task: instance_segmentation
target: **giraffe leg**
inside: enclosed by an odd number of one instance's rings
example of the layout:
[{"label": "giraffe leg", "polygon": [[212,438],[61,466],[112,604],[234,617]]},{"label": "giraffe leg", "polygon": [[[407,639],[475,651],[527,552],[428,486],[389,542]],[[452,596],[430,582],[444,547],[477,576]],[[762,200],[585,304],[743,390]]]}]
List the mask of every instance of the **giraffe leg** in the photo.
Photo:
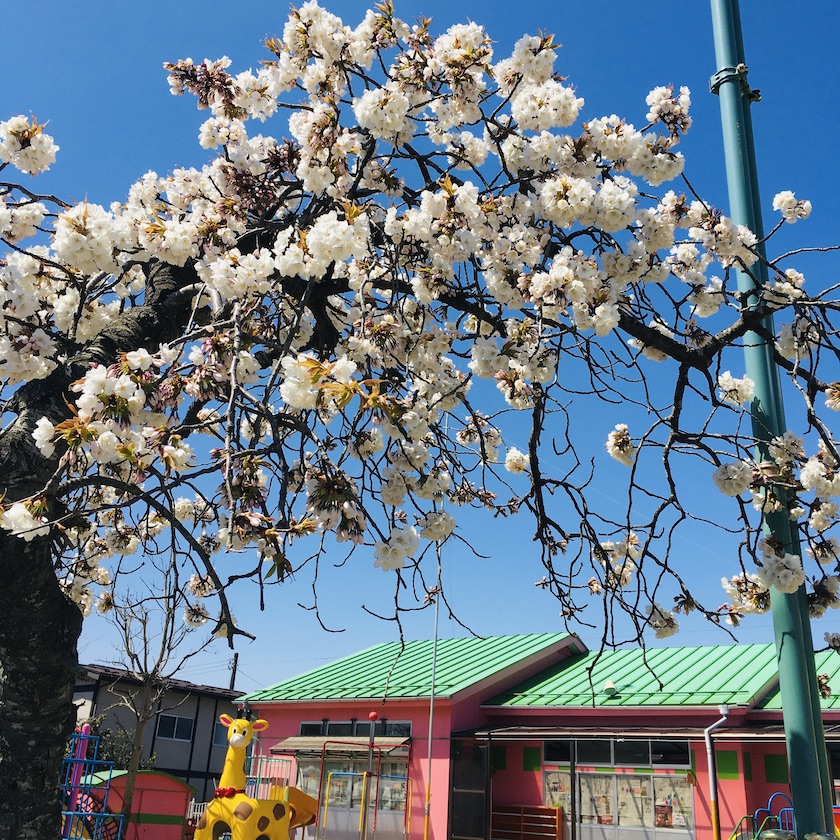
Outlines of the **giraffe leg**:
[{"label": "giraffe leg", "polygon": [[217,819],[212,825],[212,840],[219,840],[223,835],[231,832],[231,827],[228,823],[221,819]]}]

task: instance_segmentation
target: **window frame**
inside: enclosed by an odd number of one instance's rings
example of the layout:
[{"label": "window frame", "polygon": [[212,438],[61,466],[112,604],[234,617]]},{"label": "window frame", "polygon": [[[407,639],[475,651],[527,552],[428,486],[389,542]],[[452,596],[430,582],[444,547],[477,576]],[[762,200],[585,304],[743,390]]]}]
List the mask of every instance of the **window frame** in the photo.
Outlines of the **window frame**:
[{"label": "window frame", "polygon": [[[369,737],[371,721],[367,719],[334,720],[325,719],[321,720],[300,720],[298,730],[300,737],[332,737],[336,738],[351,737]],[[374,728],[374,737],[397,737],[409,739],[412,735],[412,721],[408,719],[401,719],[391,720],[382,718],[375,721]],[[350,732],[345,734],[330,733],[330,726],[346,726],[350,728]],[[318,731],[303,732],[305,727],[313,730],[317,728]],[[403,731],[394,731],[399,729]]]},{"label": "window frame", "polygon": [[[570,766],[570,759],[552,758],[547,755],[546,745],[550,743],[565,743],[570,746],[575,743],[576,765],[581,766],[611,767],[623,769],[632,768],[648,768],[666,770],[690,770],[692,766],[692,756],[691,741],[683,738],[639,738],[635,737],[623,738],[612,737],[608,739],[610,746],[610,761],[594,761],[580,759],[580,744],[593,741],[590,739],[568,738],[542,739],[542,763],[544,767],[552,768]],[[616,752],[615,747],[617,743],[629,741],[648,743],[648,762],[622,762],[616,761]],[[686,752],[686,761],[682,763],[669,763],[654,761],[655,750],[654,745],[659,742],[675,745],[684,745]]]},{"label": "window frame", "polygon": [[[633,768],[640,767],[649,768],[654,766],[652,763],[652,748],[651,744],[653,739],[648,738],[644,739],[636,738],[611,738],[612,743],[613,767],[626,768]],[[647,744],[647,761],[618,761],[616,755],[616,747],[618,743],[626,744],[630,743],[637,744]]]},{"label": "window frame", "polygon": [[[229,744],[227,735],[228,733],[228,728],[217,719],[214,723],[212,738],[212,747],[227,747]],[[221,735],[221,739],[217,741],[217,735]]]},{"label": "window frame", "polygon": [[[302,720],[299,724],[299,735],[303,737],[315,737],[322,736],[325,734],[326,720],[317,720],[306,721]],[[303,731],[303,727],[318,727],[318,732],[316,733]]]},{"label": "window frame", "polygon": [[[383,735],[386,737],[397,737],[412,738],[412,720],[386,720],[384,722],[384,731]],[[395,732],[393,729],[397,727],[407,727],[407,734],[404,732]]]},{"label": "window frame", "polygon": [[[343,720],[327,720],[325,726],[324,735],[329,738],[340,738],[353,737],[355,721],[351,719]],[[344,726],[349,727],[349,732],[339,733],[331,732],[330,729],[333,726]]]},{"label": "window frame", "polygon": [[[192,743],[195,733],[195,718],[164,713],[157,714],[157,723],[155,731],[156,737],[161,740],[174,741],[181,743]],[[179,724],[182,720],[189,723],[189,737],[178,737]],[[161,727],[165,719],[173,721],[172,730],[172,735],[162,734]]]},{"label": "window frame", "polygon": [[[655,739],[650,739],[651,763],[650,767],[665,769],[692,769],[692,764],[691,762],[692,758],[691,741],[684,739],[672,739],[659,738]],[[675,763],[653,762],[654,749],[653,742],[662,742],[672,744],[684,744],[687,752],[687,759],[686,763]]]}]

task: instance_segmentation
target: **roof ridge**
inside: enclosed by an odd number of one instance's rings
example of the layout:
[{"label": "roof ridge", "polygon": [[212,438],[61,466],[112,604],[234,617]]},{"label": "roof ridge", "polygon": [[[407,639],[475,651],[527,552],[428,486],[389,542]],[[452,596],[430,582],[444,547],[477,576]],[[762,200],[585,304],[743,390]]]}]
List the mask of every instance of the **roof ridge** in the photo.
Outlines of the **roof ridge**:
[{"label": "roof ridge", "polygon": [[[742,705],[767,691],[778,673],[773,643],[752,643],[748,644],[695,646],[586,652],[559,662],[536,675],[485,701],[483,705],[498,707],[569,707],[598,705],[606,707],[719,705],[728,698],[731,705]],[[602,687],[612,683],[609,693]]]},{"label": "roof ridge", "polygon": [[[340,700],[385,697],[425,697],[431,692],[430,672],[433,639],[388,640],[245,695],[249,702],[315,699]],[[564,642],[570,643],[575,636],[564,632],[556,633],[529,633],[479,637],[475,636],[453,637],[438,640],[435,691],[436,696],[451,696],[519,662]],[[393,652],[393,658],[386,653]]]}]

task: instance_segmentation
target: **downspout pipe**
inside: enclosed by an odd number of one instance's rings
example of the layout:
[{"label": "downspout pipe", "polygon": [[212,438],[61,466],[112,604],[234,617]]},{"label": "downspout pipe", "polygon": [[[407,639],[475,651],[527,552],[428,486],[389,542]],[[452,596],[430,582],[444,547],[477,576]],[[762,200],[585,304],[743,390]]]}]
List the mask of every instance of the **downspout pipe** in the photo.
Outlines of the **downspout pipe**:
[{"label": "downspout pipe", "polygon": [[710,813],[713,836],[713,840],[721,840],[720,818],[718,804],[718,781],[712,732],[727,722],[729,709],[727,705],[720,705],[719,710],[722,717],[704,730],[704,737],[706,748],[708,771],[709,775]]}]

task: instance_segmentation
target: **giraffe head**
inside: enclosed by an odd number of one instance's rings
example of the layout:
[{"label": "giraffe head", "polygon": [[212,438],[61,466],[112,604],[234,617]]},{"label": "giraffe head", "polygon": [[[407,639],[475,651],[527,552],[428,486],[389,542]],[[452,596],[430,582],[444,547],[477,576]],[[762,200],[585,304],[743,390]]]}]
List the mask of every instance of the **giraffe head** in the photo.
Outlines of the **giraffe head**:
[{"label": "giraffe head", "polygon": [[243,718],[234,719],[225,714],[221,714],[219,720],[228,729],[227,738],[229,746],[237,751],[246,749],[253,739],[255,733],[266,729],[269,725],[267,721],[260,719],[253,721]]}]

